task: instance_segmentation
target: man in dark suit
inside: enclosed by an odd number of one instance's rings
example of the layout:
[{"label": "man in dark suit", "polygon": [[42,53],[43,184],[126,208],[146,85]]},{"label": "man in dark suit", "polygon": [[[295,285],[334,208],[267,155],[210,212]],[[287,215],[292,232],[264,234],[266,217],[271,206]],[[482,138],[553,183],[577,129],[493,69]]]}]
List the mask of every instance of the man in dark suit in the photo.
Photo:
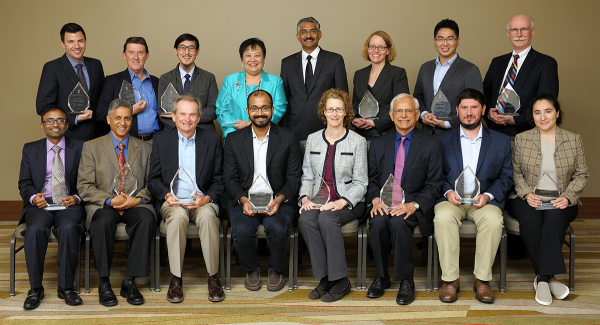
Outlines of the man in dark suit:
[{"label": "man in dark suit", "polygon": [[[530,129],[534,127],[527,122],[527,114],[529,105],[532,98],[541,93],[550,93],[558,97],[559,87],[558,69],[556,59],[536,51],[530,45],[535,32],[534,22],[532,17],[524,15],[518,15],[508,20],[506,33],[513,46],[512,52],[493,59],[484,78],[484,93],[489,111],[485,119],[489,128],[513,137],[517,134]],[[519,116],[498,115],[499,97],[505,88],[514,90],[520,98],[520,108],[517,112]]]},{"label": "man in dark suit", "polygon": [[318,115],[317,107],[323,93],[333,87],[348,92],[348,85],[344,61],[341,55],[321,49],[318,44],[322,34],[318,21],[311,16],[300,20],[297,25],[297,39],[302,45],[302,50],[283,59],[281,66],[281,78],[283,79],[284,89],[288,102],[288,109],[279,124],[294,130],[299,141],[306,140],[308,135],[325,127]]},{"label": "man in dark suit", "polygon": [[[388,270],[388,256],[394,243],[394,280],[402,282],[395,302],[401,305],[411,304],[415,299],[413,248],[413,230],[418,225],[424,237],[433,233],[433,206],[439,195],[443,180],[441,146],[440,140],[414,127],[420,114],[418,100],[407,94],[398,94],[391,102],[389,114],[395,125],[395,130],[372,140],[369,151],[369,184],[365,201],[372,204],[369,222],[372,249],[377,269],[377,276],[367,292],[368,298],[378,298],[384,295],[386,289],[391,286]],[[394,186],[394,193],[401,188],[404,192],[405,203],[387,207],[382,203],[380,192],[391,174],[399,184],[399,187]],[[394,200],[402,198],[393,194]]]},{"label": "man in dark suit", "polygon": [[[26,223],[27,229],[23,231],[26,263],[31,288],[24,303],[24,309],[36,309],[44,297],[44,289],[42,285],[45,257],[51,228],[54,227],[53,232],[58,241],[57,261],[59,266],[57,295],[69,305],[77,305],[83,302],[73,287],[78,260],[80,236],[83,229],[82,223],[85,213],[76,186],[78,169],[83,142],[75,139],[71,139],[64,136],[68,127],[67,116],[61,108],[48,108],[42,115],[41,127],[47,137],[24,145],[19,178],[19,190],[24,203],[19,223]],[[46,211],[49,203],[58,203],[68,208],[62,210]]]},{"label": "man in dark suit", "polygon": [[[456,109],[456,95],[465,88],[473,88],[483,91],[483,87],[480,72],[477,66],[459,56],[456,52],[459,42],[459,27],[455,21],[448,19],[444,19],[437,24],[434,29],[434,44],[439,55],[437,59],[426,62],[420,68],[414,90],[414,96],[418,99],[421,110],[422,130],[430,134],[440,133],[448,129],[455,128],[459,125]],[[433,113],[431,105],[439,91],[443,92],[450,104],[449,121],[437,119]]]},{"label": "man in dark suit", "polygon": [[60,32],[61,44],[65,50],[65,55],[57,59],[48,62],[44,65],[41,76],[36,99],[36,110],[39,115],[50,107],[58,107],[67,113],[71,111],[68,105],[68,98],[79,81],[89,97],[90,101],[90,108],[82,115],[68,115],[69,127],[66,133],[67,137],[86,141],[104,134],[96,126],[96,114],[97,104],[104,80],[104,73],[102,65],[99,60],[83,56],[86,46],[86,36],[82,27],[74,23],[68,23],[63,26]]},{"label": "man in dark suit", "polygon": [[[175,128],[158,133],[154,139],[151,157],[151,163],[148,187],[157,201],[156,208],[165,220],[167,236],[166,235],[170,267],[172,276],[166,300],[175,303],[182,302],[184,298],[182,287],[182,268],[186,245],[187,231],[190,220],[198,226],[200,239],[208,275],[209,300],[215,302],[222,301],[225,297],[218,275],[219,255],[219,229],[220,225],[219,214],[219,201],[224,189],[222,178],[222,166],[223,148],[220,135],[214,132],[196,128],[201,117],[201,104],[199,99],[191,95],[182,95],[174,100],[173,120],[177,124]],[[178,171],[177,192],[171,193],[171,183]],[[182,203],[178,201],[187,198],[194,201]]]},{"label": "man in dark suit", "polygon": [[[229,134],[225,146],[223,177],[226,189],[230,196],[229,220],[232,226],[234,242],[239,254],[240,263],[247,272],[245,285],[248,290],[261,290],[260,268],[256,250],[256,231],[262,222],[271,256],[269,266],[267,287],[269,291],[280,291],[284,285],[283,272],[285,268],[289,229],[294,218],[301,174],[301,156],[299,142],[293,131],[270,123],[274,112],[272,96],[264,90],[257,90],[249,94],[246,111],[253,125]],[[253,210],[253,203],[258,204],[256,200],[250,201],[258,193],[268,193],[272,199],[264,211],[258,212]]]},{"label": "man in dark suit", "polygon": [[[510,140],[508,136],[485,128],[481,122],[482,117],[485,112],[485,97],[479,90],[468,88],[459,93],[457,100],[458,104],[457,109],[461,125],[456,129],[439,135],[443,147],[444,169],[444,182],[442,186],[442,194],[434,208],[435,214],[434,223],[444,284],[440,292],[439,298],[443,302],[453,302],[457,300],[457,294],[460,290],[459,271],[459,255],[460,249],[459,228],[462,220],[473,221],[477,227],[474,279],[474,290],[479,301],[486,303],[494,303],[494,297],[488,282],[492,279],[492,267],[499,244],[503,226],[502,210],[505,203],[505,196],[513,184],[513,171]],[[461,203],[460,199],[473,198],[476,203]],[[455,187],[455,182],[462,173],[463,181]]]},{"label": "man in dark suit", "polygon": [[133,116],[130,134],[131,135],[145,141],[150,141],[153,137],[154,133],[162,129],[162,124],[159,119],[160,104],[157,91],[159,80],[156,76],[150,75],[144,67],[146,61],[149,57],[149,52],[147,44],[143,37],[129,37],[126,41],[123,47],[123,57],[127,63],[127,69],[121,72],[107,76],[100,96],[96,118],[99,124],[107,125],[108,107],[111,101],[119,97],[120,91],[124,81],[126,81],[138,90],[134,93],[136,102],[131,104],[133,108]]}]

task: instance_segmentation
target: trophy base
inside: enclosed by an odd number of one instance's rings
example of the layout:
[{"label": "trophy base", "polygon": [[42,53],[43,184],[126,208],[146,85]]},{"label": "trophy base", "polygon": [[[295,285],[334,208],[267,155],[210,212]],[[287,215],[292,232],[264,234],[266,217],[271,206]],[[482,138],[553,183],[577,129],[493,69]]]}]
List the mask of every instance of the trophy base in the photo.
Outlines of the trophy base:
[{"label": "trophy base", "polygon": [[436,117],[437,120],[445,121],[449,121],[452,119],[448,117]]},{"label": "trophy base", "polygon": [[186,198],[177,198],[178,203],[183,204],[190,204],[195,202],[195,200],[194,199]]},{"label": "trophy base", "polygon": [[172,112],[164,112],[159,115],[163,116],[172,116]]},{"label": "trophy base", "polygon": [[521,114],[515,113],[506,113],[498,112],[498,115],[509,116],[518,116]]},{"label": "trophy base", "polygon": [[379,118],[377,117],[363,117],[363,119],[370,120],[376,120]]},{"label": "trophy base", "polygon": [[56,211],[63,210],[67,209],[67,207],[60,204],[47,204],[49,205],[45,208],[43,209],[46,211]]},{"label": "trophy base", "polygon": [[551,210],[556,209],[558,208],[554,207],[552,203],[542,203],[540,206],[536,207],[536,210]]},{"label": "trophy base", "polygon": [[81,112],[68,112],[68,115],[81,115],[85,113],[85,111]]},{"label": "trophy base", "polygon": [[253,207],[253,209],[251,210],[258,212],[271,211],[266,209],[267,207],[265,206],[263,207]]},{"label": "trophy base", "polygon": [[461,202],[463,204],[478,204],[479,202],[472,198],[462,198],[457,201]]}]

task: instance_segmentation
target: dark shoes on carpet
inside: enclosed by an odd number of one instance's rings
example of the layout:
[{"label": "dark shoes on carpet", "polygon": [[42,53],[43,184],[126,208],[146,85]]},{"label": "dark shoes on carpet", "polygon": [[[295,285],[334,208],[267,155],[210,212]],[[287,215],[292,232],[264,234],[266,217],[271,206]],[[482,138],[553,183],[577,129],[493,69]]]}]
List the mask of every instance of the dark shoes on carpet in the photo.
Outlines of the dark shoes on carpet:
[{"label": "dark shoes on carpet", "polygon": [[244,283],[246,288],[251,291],[259,291],[262,285],[260,274],[260,267],[257,267],[256,269],[251,272],[247,272],[246,278]]},{"label": "dark shoes on carpet", "polygon": [[[324,302],[334,302],[339,300],[349,293],[351,289],[351,284],[347,277],[339,280],[335,281],[332,282],[332,286],[330,290],[328,292],[321,296],[321,300]],[[339,291],[335,290],[335,286],[341,281],[345,281],[345,286]]]},{"label": "dark shoes on carpet", "polygon": [[412,279],[410,280],[402,280],[400,284],[399,292],[398,292],[396,300],[397,304],[402,305],[408,305],[415,301],[415,285],[413,280]]},{"label": "dark shoes on carpet", "polygon": [[285,283],[284,278],[282,273],[278,272],[272,268],[269,268],[268,273],[268,278],[267,287],[268,291],[279,291],[283,288]]},{"label": "dark shoes on carpet", "polygon": [[460,292],[460,281],[458,278],[457,280],[450,282],[444,282],[444,283],[441,289],[439,296],[440,301],[447,303],[452,303],[458,300],[457,294]]},{"label": "dark shoes on carpet", "polygon": [[219,302],[224,300],[226,296],[219,279],[218,274],[216,274],[212,276],[209,276],[208,281],[208,297],[209,301],[215,302]]},{"label": "dark shoes on carpet", "polygon": [[99,303],[104,306],[106,307],[110,307],[118,305],[118,301],[111,287],[111,286],[110,282],[100,282],[98,291],[99,297]]},{"label": "dark shoes on carpet", "polygon": [[490,304],[494,302],[494,296],[489,284],[489,281],[482,281],[476,278],[474,278],[474,284],[473,289],[476,294],[476,297],[478,301],[485,303],[490,303]]},{"label": "dark shoes on carpet", "polygon": [[58,298],[63,299],[67,305],[74,306],[78,305],[82,303],[82,300],[79,295],[75,290],[71,289],[63,289],[61,286],[57,287],[57,294]]},{"label": "dark shoes on carpet", "polygon": [[184,296],[182,288],[182,279],[183,278],[172,275],[166,297],[167,301],[171,302],[172,303],[179,303],[183,301],[184,300]]},{"label": "dark shoes on carpet", "polygon": [[385,290],[390,288],[391,286],[391,282],[389,276],[387,276],[384,278],[377,276],[369,288],[366,295],[369,298],[377,298],[381,297],[385,294]]},{"label": "dark shoes on carpet", "polygon": [[126,298],[128,303],[134,305],[140,305],[144,303],[144,297],[137,288],[136,283],[132,281],[125,280],[122,284],[120,294],[124,298]]},{"label": "dark shoes on carpet", "polygon": [[44,293],[44,289],[42,286],[41,288],[35,289],[30,289],[24,303],[23,308],[26,310],[30,310],[35,309],[40,306],[40,301],[45,297]]}]

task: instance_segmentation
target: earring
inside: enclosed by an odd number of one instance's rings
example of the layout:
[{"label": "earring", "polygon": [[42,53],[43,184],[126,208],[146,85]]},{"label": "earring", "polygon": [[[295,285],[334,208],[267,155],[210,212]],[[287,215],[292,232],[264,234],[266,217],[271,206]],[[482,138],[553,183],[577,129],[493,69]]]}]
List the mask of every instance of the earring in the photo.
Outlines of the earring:
[{"label": "earring", "polygon": [[263,65],[263,70],[266,66],[266,62],[264,62]]}]

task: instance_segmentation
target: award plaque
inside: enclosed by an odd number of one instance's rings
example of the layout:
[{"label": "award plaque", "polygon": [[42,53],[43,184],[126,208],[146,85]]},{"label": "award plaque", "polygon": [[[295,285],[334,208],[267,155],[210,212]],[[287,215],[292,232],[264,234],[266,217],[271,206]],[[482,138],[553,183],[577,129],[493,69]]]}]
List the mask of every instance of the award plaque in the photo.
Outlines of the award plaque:
[{"label": "award plaque", "polygon": [[377,101],[374,97],[369,90],[367,90],[358,106],[359,114],[362,118],[372,120],[376,119],[379,112],[379,106]]},{"label": "award plaque", "polygon": [[161,97],[161,102],[160,102],[163,113],[160,114],[163,115],[171,115],[172,113],[172,105],[173,101],[180,95],[178,93],[172,84],[170,82],[165,91]]},{"label": "award plaque", "polygon": [[380,200],[385,207],[389,210],[401,205],[405,203],[404,191],[401,187],[399,182],[390,174],[384,185],[380,191]]},{"label": "award plaque", "polygon": [[442,90],[438,90],[431,104],[431,111],[434,116],[439,120],[446,121],[450,121],[449,117],[451,110],[451,105],[449,101],[445,95]]},{"label": "award plaque", "polygon": [[330,201],[330,189],[322,177],[318,174],[313,177],[308,186],[306,194],[307,198],[313,207],[320,207],[326,204]]},{"label": "award plaque", "polygon": [[68,97],[68,106],[71,111],[67,114],[74,115],[79,115],[84,113],[90,106],[90,100],[88,95],[79,81]]},{"label": "award plaque", "polygon": [[504,103],[502,105],[498,105],[499,114],[502,115],[516,116],[520,115],[516,112],[520,109],[520,98],[515,91],[508,88],[505,89],[499,97],[498,102]]},{"label": "award plaque", "polygon": [[[48,211],[54,211],[63,210],[67,208],[67,207],[58,202],[55,202],[51,203],[47,203],[47,207],[43,209],[45,210]],[[50,179],[46,181],[42,190],[40,193],[45,193],[47,185],[50,183]],[[57,179],[56,178],[52,176],[51,177],[51,178],[53,181]]]},{"label": "award plaque", "polygon": [[267,211],[266,207],[273,201],[273,194],[272,189],[262,175],[259,174],[248,191],[248,198],[253,207],[253,211]]},{"label": "award plaque", "polygon": [[119,93],[119,98],[128,101],[131,105],[132,106],[136,104],[137,103],[136,98],[141,98],[141,97],[138,90],[125,80],[124,79]]},{"label": "award plaque", "polygon": [[560,189],[551,177],[545,172],[544,173],[537,184],[534,189],[534,194],[540,198],[543,202],[540,206],[536,207],[536,210],[546,210],[557,209],[550,201],[556,199],[560,197]]},{"label": "award plaque", "polygon": [[[125,164],[117,176],[113,180],[113,188],[115,195],[120,195],[122,191],[132,197],[137,190],[137,180],[134,175],[130,168],[129,164]],[[122,185],[121,184],[123,180],[123,191],[120,190]]]},{"label": "award plaque", "polygon": [[184,204],[193,203],[197,200],[193,192],[195,188],[194,183],[192,178],[186,170],[180,165],[173,179],[170,184],[171,188],[171,194],[176,198],[179,203]]},{"label": "award plaque", "polygon": [[227,92],[222,104],[222,107],[220,107],[220,113],[224,118],[224,123],[220,123],[221,126],[232,126],[236,124],[235,120],[243,120],[242,113],[242,111],[230,95]]},{"label": "award plaque", "polygon": [[464,204],[476,204],[480,203],[473,198],[477,197],[480,193],[480,183],[471,168],[467,164],[467,166],[461,173],[455,182],[455,191],[459,197],[458,201]]}]

